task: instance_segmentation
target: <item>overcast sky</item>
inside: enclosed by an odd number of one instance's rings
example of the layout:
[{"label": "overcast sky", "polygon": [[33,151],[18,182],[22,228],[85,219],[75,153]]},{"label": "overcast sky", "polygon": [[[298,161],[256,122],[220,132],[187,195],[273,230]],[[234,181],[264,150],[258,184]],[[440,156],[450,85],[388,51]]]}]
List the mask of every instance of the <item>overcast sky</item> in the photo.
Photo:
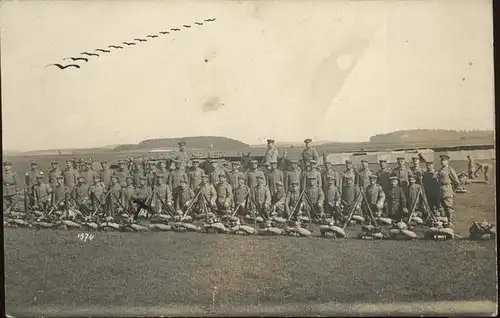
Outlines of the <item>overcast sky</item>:
[{"label": "overcast sky", "polygon": [[[2,2],[0,18],[2,30],[2,123],[4,148],[23,150],[99,146],[123,143],[135,143],[147,138],[204,135],[228,136],[249,143],[260,143],[268,137],[286,141],[302,141],[306,136],[318,140],[347,141],[364,141],[374,134],[403,129],[426,128],[459,129],[494,129],[494,111],[492,12],[490,2],[466,0],[408,1],[296,1],[275,2],[253,1],[18,1]],[[60,70],[46,64],[66,62],[63,58],[126,41],[176,27],[183,29],[139,44],[93,57],[79,69]],[[215,17],[216,21],[199,26],[193,23]],[[183,24],[193,25],[188,30]]]}]

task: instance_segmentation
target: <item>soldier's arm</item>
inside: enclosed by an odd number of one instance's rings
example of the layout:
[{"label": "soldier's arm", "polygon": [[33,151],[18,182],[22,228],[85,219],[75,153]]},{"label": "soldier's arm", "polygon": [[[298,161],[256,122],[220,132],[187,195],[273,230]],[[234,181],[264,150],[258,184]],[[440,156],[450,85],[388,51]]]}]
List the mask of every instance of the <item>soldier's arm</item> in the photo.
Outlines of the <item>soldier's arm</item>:
[{"label": "soldier's arm", "polygon": [[226,193],[226,203],[230,203],[233,197],[233,195],[232,186],[229,184],[227,184]]},{"label": "soldier's arm", "polygon": [[452,181],[455,185],[455,186],[459,184],[460,184],[460,182],[457,174],[454,169],[450,167],[450,177]]},{"label": "soldier's arm", "polygon": [[312,154],[313,160],[318,161],[319,157],[319,156],[315,148],[313,148],[313,150]]},{"label": "soldier's arm", "polygon": [[264,202],[266,206],[270,206],[271,204],[271,196],[270,191],[268,187],[266,187],[265,194],[265,202]]},{"label": "soldier's arm", "polygon": [[379,205],[383,205],[385,201],[385,194],[382,188],[380,186],[379,193],[377,202]]},{"label": "soldier's arm", "polygon": [[210,202],[213,206],[216,202],[217,196],[217,191],[216,191],[214,186],[212,185],[210,185],[210,191],[211,197]]}]

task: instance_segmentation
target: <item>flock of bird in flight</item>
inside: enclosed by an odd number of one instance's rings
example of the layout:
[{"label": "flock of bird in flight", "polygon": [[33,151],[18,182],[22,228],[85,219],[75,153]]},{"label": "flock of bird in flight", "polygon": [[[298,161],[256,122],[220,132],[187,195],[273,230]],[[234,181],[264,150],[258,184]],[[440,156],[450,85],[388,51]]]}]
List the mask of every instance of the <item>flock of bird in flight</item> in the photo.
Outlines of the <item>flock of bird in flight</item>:
[{"label": "flock of bird in flight", "polygon": [[[104,49],[100,48],[94,50],[94,52],[89,52],[88,51],[79,53],[82,56],[72,57],[67,57],[62,60],[71,60],[74,62],[81,61],[88,62],[90,57],[98,57],[101,55],[95,52],[111,53],[111,49],[122,49],[125,47],[121,45],[109,45],[108,49]],[[170,34],[170,32],[178,32],[182,30],[179,28],[172,28],[167,31],[161,31],[156,34],[149,34],[144,38],[134,38],[133,41],[126,41],[122,42],[123,45],[128,46],[133,46],[139,43],[146,42],[150,39],[154,39],[159,37],[159,35],[163,35]],[[82,66],[78,64],[68,64],[64,65],[59,63],[57,63],[46,65],[46,67],[53,66],[57,67],[62,70],[73,67],[78,69]],[[215,18],[209,18],[211,19],[206,19],[202,22],[194,22],[195,25],[200,26],[204,25],[206,23],[212,22],[216,20]],[[186,29],[191,28],[191,25],[185,25],[187,24],[181,26]]]}]

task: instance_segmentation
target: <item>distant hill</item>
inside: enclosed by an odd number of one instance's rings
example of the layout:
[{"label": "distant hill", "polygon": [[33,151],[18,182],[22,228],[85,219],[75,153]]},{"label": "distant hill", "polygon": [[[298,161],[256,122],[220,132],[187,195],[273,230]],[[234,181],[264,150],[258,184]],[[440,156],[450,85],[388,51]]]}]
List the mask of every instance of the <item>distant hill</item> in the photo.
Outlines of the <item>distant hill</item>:
[{"label": "distant hill", "polygon": [[250,151],[250,146],[247,144],[237,140],[225,137],[209,136],[198,136],[196,137],[174,138],[165,138],[142,140],[137,146],[141,149],[153,149],[158,148],[177,147],[178,142],[183,141],[187,142],[186,148],[191,149],[191,148],[198,149],[208,149],[212,144],[214,150]]},{"label": "distant hill", "polygon": [[466,131],[447,130],[437,129],[433,130],[423,129],[417,130],[404,130],[392,132],[391,133],[375,135],[370,138],[370,142],[375,143],[398,143],[403,142],[407,143],[418,142],[425,142],[430,141],[435,142],[446,141],[444,142],[453,141],[461,141],[466,142],[469,140],[477,142],[477,140],[494,141],[494,132],[486,130]]}]

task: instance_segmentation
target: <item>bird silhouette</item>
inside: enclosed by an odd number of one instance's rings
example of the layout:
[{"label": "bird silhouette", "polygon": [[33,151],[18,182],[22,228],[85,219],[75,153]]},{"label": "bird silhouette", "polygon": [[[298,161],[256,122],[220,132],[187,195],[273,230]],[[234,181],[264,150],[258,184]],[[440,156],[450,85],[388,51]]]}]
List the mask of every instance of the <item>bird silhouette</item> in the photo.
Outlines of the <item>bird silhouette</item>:
[{"label": "bird silhouette", "polygon": [[122,42],[123,44],[130,45],[136,45],[136,43],[132,42]]},{"label": "bird silhouette", "polygon": [[63,59],[64,60],[70,59],[74,61],[82,60],[86,62],[88,62],[88,58],[80,57],[68,57]]},{"label": "bird silhouette", "polygon": [[191,28],[191,26],[189,25],[183,25],[183,27],[187,28]]},{"label": "bird silhouette", "polygon": [[99,54],[95,53],[83,52],[79,54],[90,56],[98,56],[99,58]]},{"label": "bird silhouette", "polygon": [[165,31],[161,31],[159,33],[164,34],[168,34],[171,32]]},{"label": "bird silhouette", "polygon": [[212,19],[206,19],[203,21],[207,22],[211,22],[217,20],[214,18],[210,18]]},{"label": "bird silhouette", "polygon": [[171,28],[171,31],[180,31],[180,29],[178,28]]},{"label": "bird silhouette", "polygon": [[112,45],[107,46],[110,48],[120,49],[124,49],[123,48],[122,46]]},{"label": "bird silhouette", "polygon": [[50,64],[45,67],[52,66],[56,66],[60,69],[64,69],[70,67],[74,67],[79,69],[80,67],[80,66],[76,64],[72,64],[64,65],[59,64],[55,63],[57,64]]},{"label": "bird silhouette", "polygon": [[199,22],[193,22],[197,25],[203,25],[203,23]]},{"label": "bird silhouette", "polygon": [[97,48],[99,49],[95,49],[95,51],[97,51],[109,53],[112,51],[108,50]]},{"label": "bird silhouette", "polygon": [[146,39],[134,38],[134,40],[141,42],[144,42],[148,40]]},{"label": "bird silhouette", "polygon": [[155,35],[148,35],[145,37],[156,38],[159,36]]}]

